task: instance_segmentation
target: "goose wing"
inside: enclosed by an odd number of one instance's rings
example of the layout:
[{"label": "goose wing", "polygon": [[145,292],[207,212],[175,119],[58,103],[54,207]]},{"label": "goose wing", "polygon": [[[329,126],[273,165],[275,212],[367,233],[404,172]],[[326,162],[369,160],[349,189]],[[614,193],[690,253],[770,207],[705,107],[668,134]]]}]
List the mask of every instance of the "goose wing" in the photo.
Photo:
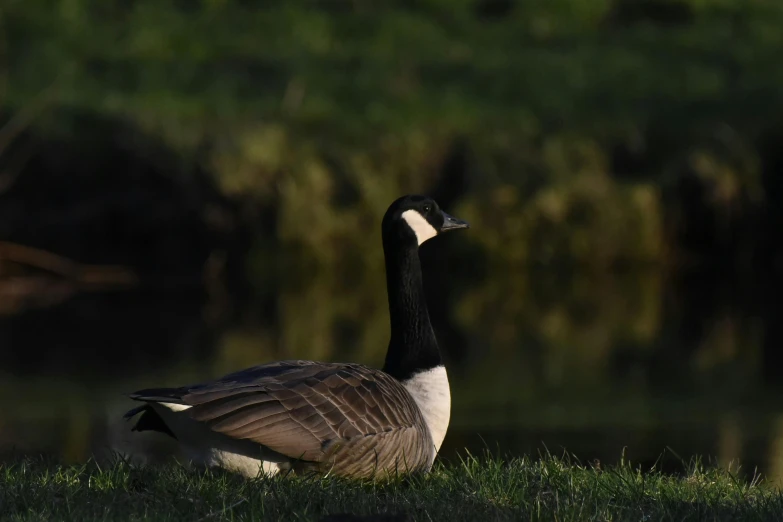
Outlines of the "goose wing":
[{"label": "goose wing", "polygon": [[323,463],[330,456],[352,447],[372,451],[373,442],[412,445],[418,454],[428,444],[418,444],[429,436],[422,414],[410,395],[401,384],[384,372],[360,365],[320,363],[308,361],[282,361],[233,373],[213,382],[174,389],[147,390],[136,393],[132,397],[139,400],[175,403],[191,407],[187,411],[191,418],[207,425],[210,429],[233,438],[251,440],[290,458]]}]

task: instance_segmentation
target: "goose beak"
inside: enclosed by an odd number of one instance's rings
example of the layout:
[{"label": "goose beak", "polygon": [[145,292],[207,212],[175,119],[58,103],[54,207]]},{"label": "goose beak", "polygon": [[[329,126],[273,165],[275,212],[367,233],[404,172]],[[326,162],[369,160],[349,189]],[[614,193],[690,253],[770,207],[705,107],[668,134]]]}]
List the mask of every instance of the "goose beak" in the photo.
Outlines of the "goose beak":
[{"label": "goose beak", "polygon": [[458,229],[464,229],[469,228],[469,224],[465,221],[452,216],[444,212],[443,211],[444,222],[440,230],[441,232],[446,231]]}]

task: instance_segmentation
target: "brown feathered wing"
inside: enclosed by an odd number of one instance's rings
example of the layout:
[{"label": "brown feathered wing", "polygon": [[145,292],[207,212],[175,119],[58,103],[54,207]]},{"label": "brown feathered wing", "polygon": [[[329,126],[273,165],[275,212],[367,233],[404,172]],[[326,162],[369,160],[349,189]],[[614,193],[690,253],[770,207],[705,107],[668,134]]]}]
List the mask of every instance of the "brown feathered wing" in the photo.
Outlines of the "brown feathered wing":
[{"label": "brown feathered wing", "polygon": [[409,471],[429,469],[434,456],[434,449],[425,421],[413,398],[399,382],[382,371],[355,364],[320,363],[308,361],[283,361],[232,373],[214,382],[167,391],[167,399],[192,406],[188,411],[192,419],[204,423],[213,430],[233,438],[251,440],[290,458],[318,464],[318,468],[332,468],[336,473],[364,476],[377,472],[404,468]]}]

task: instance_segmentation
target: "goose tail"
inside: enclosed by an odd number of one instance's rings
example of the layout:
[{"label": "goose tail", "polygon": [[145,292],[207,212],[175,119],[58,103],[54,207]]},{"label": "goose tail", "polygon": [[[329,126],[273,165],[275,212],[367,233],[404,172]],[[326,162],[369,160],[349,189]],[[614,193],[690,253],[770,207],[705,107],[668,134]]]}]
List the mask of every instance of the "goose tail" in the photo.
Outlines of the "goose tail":
[{"label": "goose tail", "polygon": [[128,421],[140,414],[140,415],[131,430],[139,432],[146,431],[154,431],[166,434],[176,440],[177,438],[170,428],[166,424],[159,414],[154,410],[150,404],[145,404],[127,411],[122,417]]}]

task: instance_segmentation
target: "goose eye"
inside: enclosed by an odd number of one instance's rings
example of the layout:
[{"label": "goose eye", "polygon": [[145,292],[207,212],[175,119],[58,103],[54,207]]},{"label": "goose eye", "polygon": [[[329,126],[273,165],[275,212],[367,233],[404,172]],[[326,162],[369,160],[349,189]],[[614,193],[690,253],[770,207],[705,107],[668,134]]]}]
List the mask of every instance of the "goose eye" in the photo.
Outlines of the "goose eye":
[{"label": "goose eye", "polygon": [[431,206],[429,204],[425,204],[423,207],[423,209],[425,213],[429,213],[431,210]]}]

